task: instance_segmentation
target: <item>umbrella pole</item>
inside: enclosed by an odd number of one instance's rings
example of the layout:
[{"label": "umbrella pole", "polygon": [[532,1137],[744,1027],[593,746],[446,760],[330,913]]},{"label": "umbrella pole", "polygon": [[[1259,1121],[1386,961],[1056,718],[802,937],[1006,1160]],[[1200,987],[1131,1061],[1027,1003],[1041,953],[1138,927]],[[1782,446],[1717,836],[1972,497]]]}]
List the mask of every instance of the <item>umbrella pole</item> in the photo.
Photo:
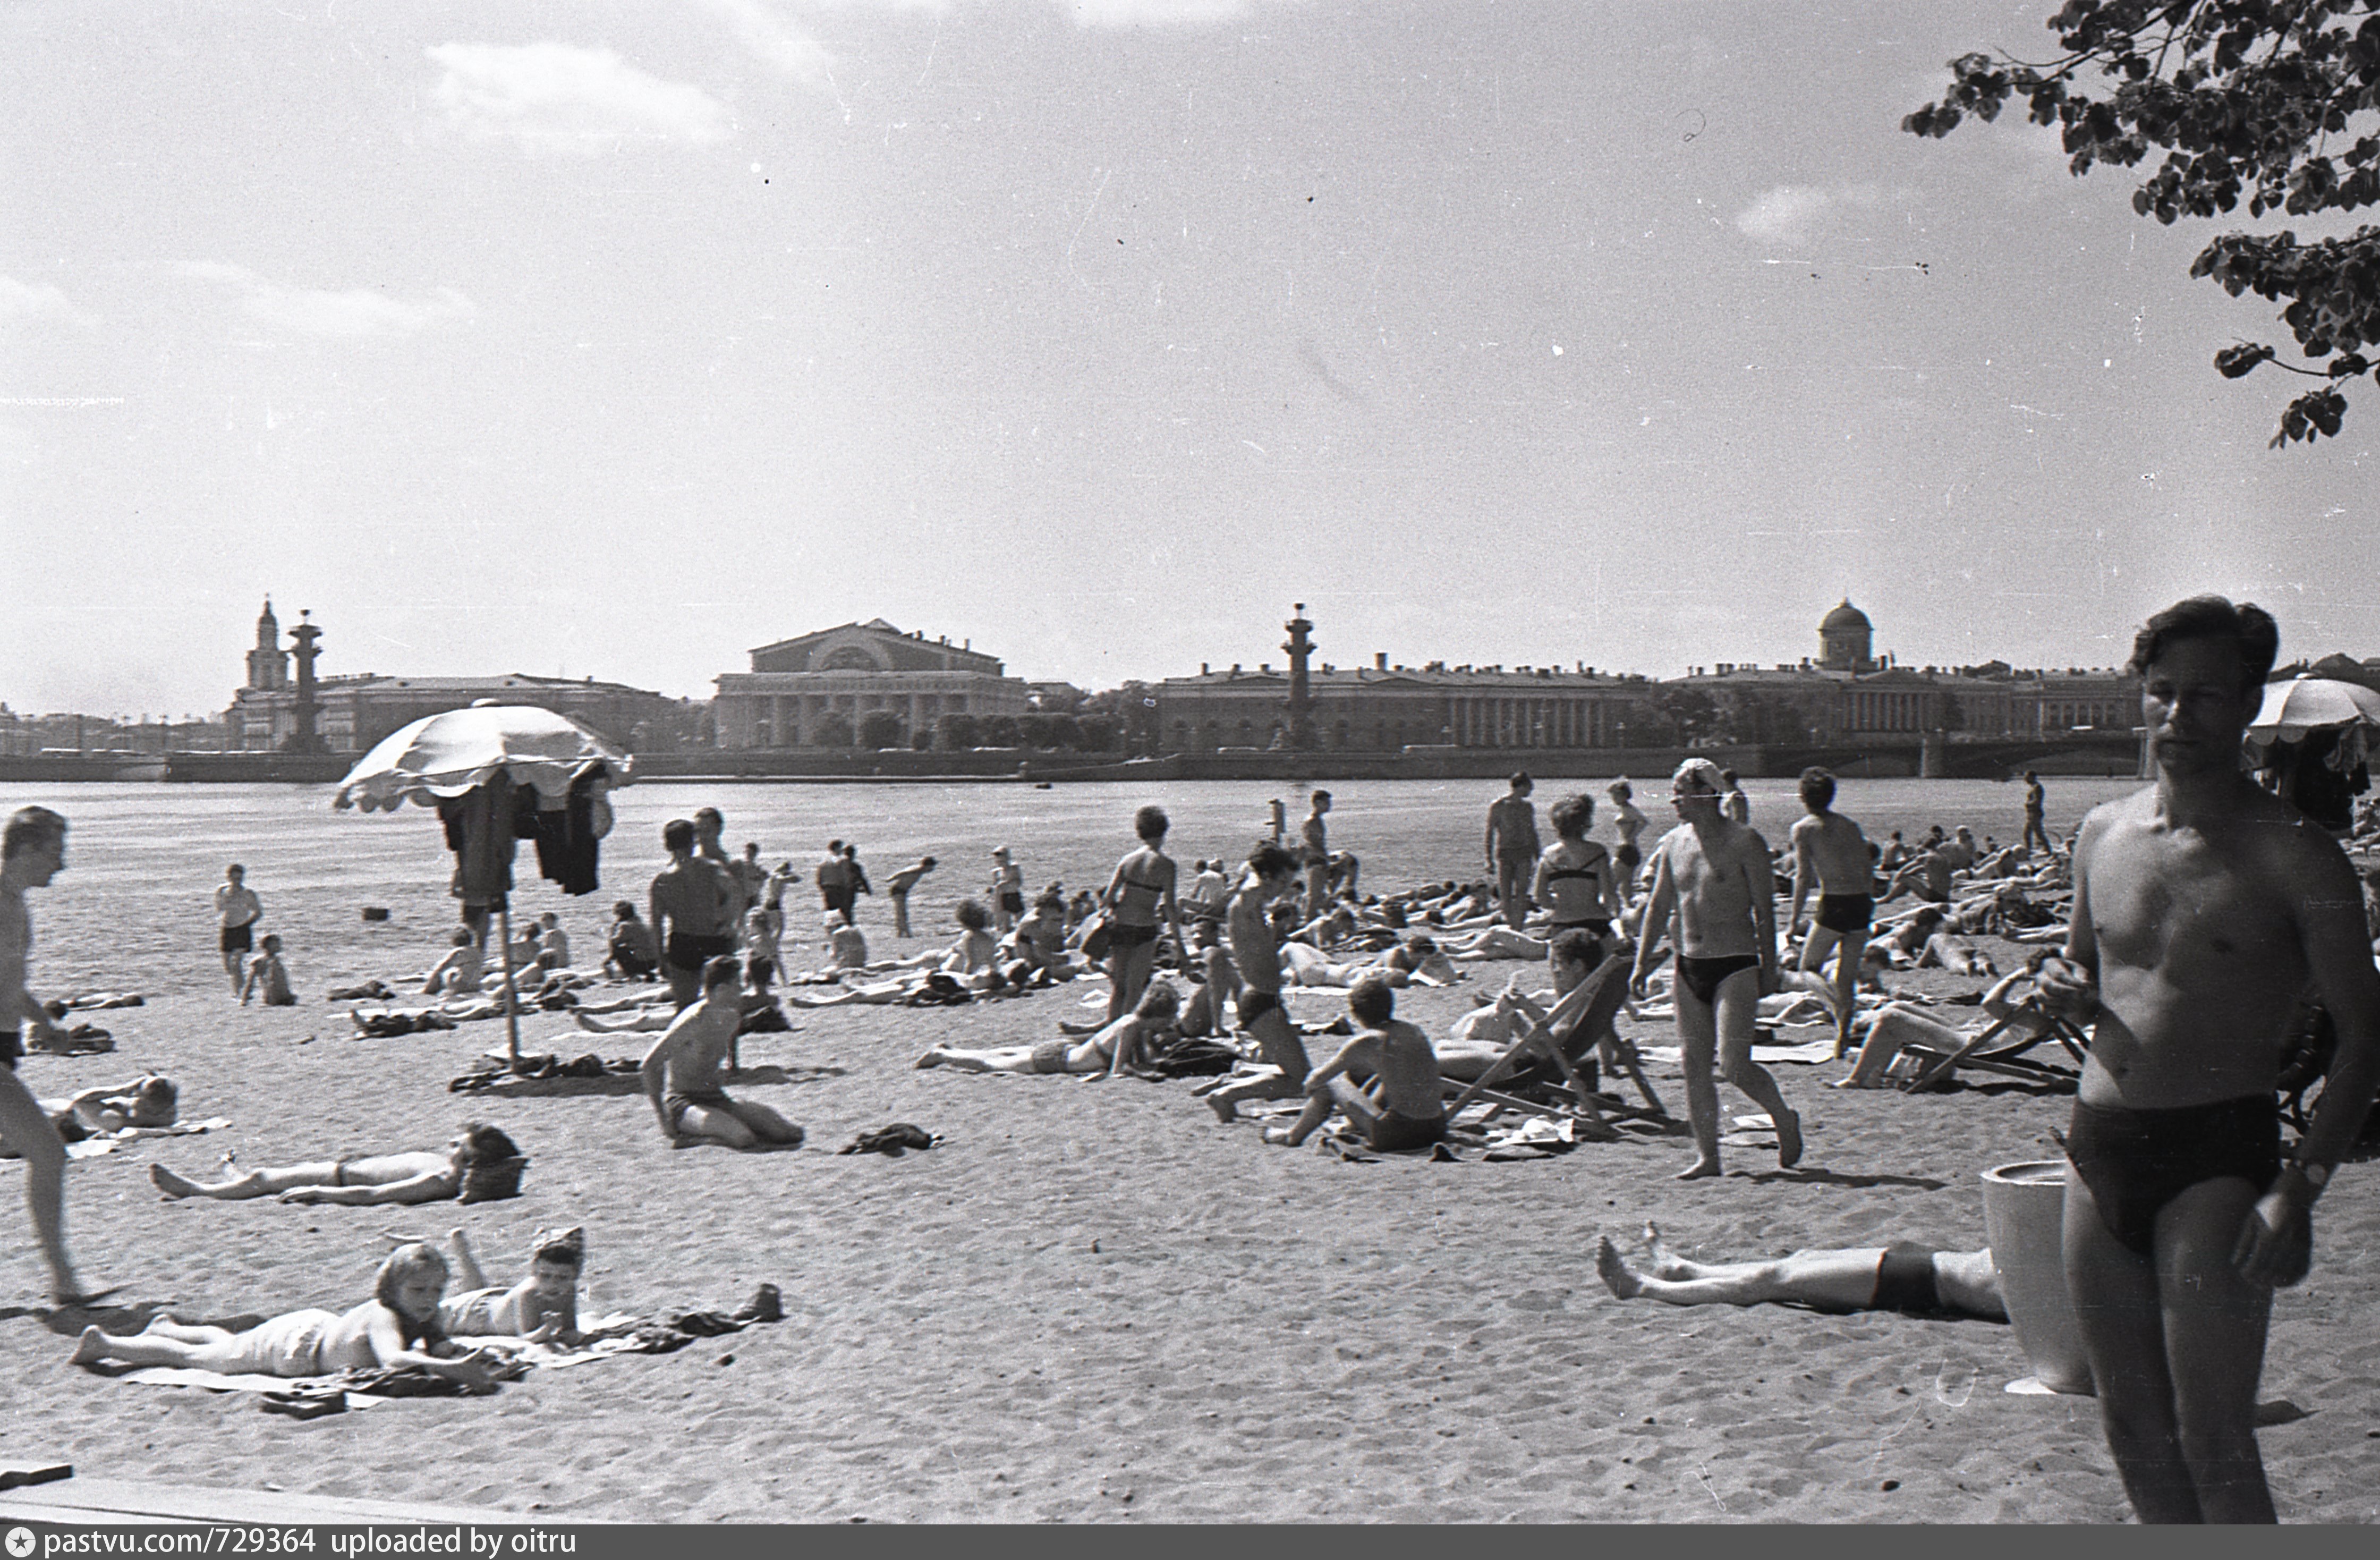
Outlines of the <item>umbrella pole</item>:
[{"label": "umbrella pole", "polygon": [[503,987],[510,1069],[516,1073],[520,1070],[520,1058],[516,989],[512,966],[513,947],[509,926],[508,900],[500,897],[497,908],[502,953]]}]

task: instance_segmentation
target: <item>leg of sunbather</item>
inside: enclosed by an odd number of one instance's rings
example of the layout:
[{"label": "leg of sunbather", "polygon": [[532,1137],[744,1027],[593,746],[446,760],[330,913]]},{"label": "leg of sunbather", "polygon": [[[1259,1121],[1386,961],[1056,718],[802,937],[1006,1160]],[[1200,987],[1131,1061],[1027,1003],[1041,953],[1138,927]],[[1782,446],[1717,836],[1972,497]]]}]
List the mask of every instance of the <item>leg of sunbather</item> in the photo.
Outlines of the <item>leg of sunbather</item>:
[{"label": "leg of sunbather", "polygon": [[657,1032],[666,1030],[675,1015],[655,1011],[643,1011],[625,1019],[604,1020],[590,1017],[584,1012],[573,1009],[573,1020],[577,1028],[589,1033],[607,1034],[636,1032]]},{"label": "leg of sunbather", "polygon": [[1247,1028],[1257,1042],[1269,1069],[1246,1080],[1224,1088],[1206,1096],[1206,1101],[1223,1123],[1236,1119],[1236,1103],[1247,1099],[1279,1100],[1300,1095],[1311,1065],[1303,1044],[1276,1001]]},{"label": "leg of sunbather", "polygon": [[735,1112],[724,1109],[716,1102],[706,1103],[688,1103],[678,1116],[679,1136],[674,1140],[677,1147],[701,1141],[714,1142],[739,1149],[755,1147],[760,1140]]},{"label": "leg of sunbather", "polygon": [[459,1292],[476,1291],[492,1287],[477,1260],[466,1230],[458,1227],[451,1230],[449,1239],[454,1260],[454,1286]]},{"label": "leg of sunbather", "polygon": [[799,988],[786,988],[783,999],[787,1005],[807,1008],[816,1008],[855,1005],[885,1005],[900,1001],[915,989],[910,983],[889,981],[839,991],[828,996],[815,996]]},{"label": "leg of sunbather", "polygon": [[1761,1105],[1770,1116],[1779,1139],[1779,1167],[1791,1168],[1801,1158],[1803,1148],[1798,1115],[1786,1105],[1774,1076],[1752,1059],[1751,1052],[1756,1031],[1757,972],[1745,970],[1730,977],[1718,989],[1715,1009],[1719,1070],[1726,1080]]},{"label": "leg of sunbather", "polygon": [[1848,1310],[1866,1310],[1873,1301],[1884,1248],[1796,1252],[1779,1260],[1726,1264],[1683,1264],[1693,1270],[1688,1277],[1667,1278],[1638,1271],[1626,1261],[1607,1236],[1598,1239],[1597,1261],[1598,1273],[1615,1298],[1647,1298],[1680,1306],[1712,1304],[1749,1305],[1782,1301]]},{"label": "leg of sunbather", "polygon": [[226,1181],[210,1184],[192,1181],[158,1164],[152,1164],[149,1175],[153,1185],[169,1198],[202,1197],[219,1200],[247,1200],[273,1195],[298,1187],[329,1187],[341,1184],[341,1164],[337,1162],[317,1162],[303,1164],[251,1170]]},{"label": "leg of sunbather", "polygon": [[38,1241],[52,1276],[54,1298],[67,1299],[81,1293],[65,1241],[63,1199],[67,1155],[64,1142],[33,1095],[12,1068],[0,1068],[0,1142],[16,1151],[26,1165],[26,1200]]},{"label": "leg of sunbather", "polygon": [[1542,960],[1548,957],[1550,944],[1509,927],[1491,926],[1467,937],[1439,940],[1439,951],[1451,959],[1469,962],[1495,960]]},{"label": "leg of sunbather", "polygon": [[936,1045],[922,1055],[914,1066],[921,1069],[945,1066],[974,1073],[1005,1072],[1029,1074],[1038,1070],[1033,1065],[1036,1047],[1030,1045],[972,1049]]},{"label": "leg of sunbather", "polygon": [[1321,1091],[1309,1091],[1304,1110],[1291,1128],[1270,1128],[1263,1135],[1266,1141],[1293,1148],[1299,1146],[1336,1111],[1344,1114],[1353,1127],[1368,1137],[1380,1112],[1362,1087],[1344,1076],[1327,1079]]},{"label": "leg of sunbather", "polygon": [[1962,1045],[1968,1037],[1961,1030],[1903,1005],[1895,1002],[1877,1011],[1857,1054],[1852,1072],[1833,1086],[1842,1088],[1881,1088],[1885,1075],[1902,1049],[1913,1043],[1948,1055]]},{"label": "leg of sunbather", "polygon": [[712,1107],[732,1115],[759,1142],[784,1146],[799,1144],[805,1138],[804,1128],[787,1119],[771,1106],[748,1100],[730,1100],[722,1106]]}]

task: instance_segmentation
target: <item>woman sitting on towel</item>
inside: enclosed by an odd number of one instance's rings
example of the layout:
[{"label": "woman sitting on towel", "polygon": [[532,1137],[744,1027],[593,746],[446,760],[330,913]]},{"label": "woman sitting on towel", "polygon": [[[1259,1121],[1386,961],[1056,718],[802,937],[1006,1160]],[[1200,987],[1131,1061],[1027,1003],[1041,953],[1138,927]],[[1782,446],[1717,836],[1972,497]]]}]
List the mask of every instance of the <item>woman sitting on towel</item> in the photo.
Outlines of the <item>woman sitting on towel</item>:
[{"label": "woman sitting on towel", "polygon": [[1617,1298],[1648,1298],[1674,1305],[1788,1303],[1832,1312],[1892,1310],[1921,1316],[1956,1315],[2000,1322],[2008,1320],[1990,1251],[1949,1252],[1904,1241],[1884,1248],[1803,1250],[1771,1261],[1709,1265],[1677,1257],[1663,1246],[1657,1226],[1645,1225],[1649,1256],[1643,1269],[1629,1264],[1607,1236],[1598,1239],[1597,1272]]},{"label": "woman sitting on towel", "polygon": [[972,1050],[936,1045],[918,1059],[917,1068],[952,1066],[966,1071],[1030,1074],[1072,1073],[1112,1078],[1124,1071],[1141,1076],[1142,1051],[1158,1032],[1172,1027],[1180,1006],[1177,993],[1170,982],[1160,979],[1148,986],[1135,1010],[1080,1041],[1052,1040],[1034,1045]]},{"label": "woman sitting on towel", "polygon": [[494,1127],[467,1121],[446,1152],[420,1152],[319,1162],[249,1171],[225,1181],[209,1184],[192,1181],[153,1163],[149,1171],[152,1183],[168,1199],[197,1197],[234,1200],[273,1196],[286,1203],[329,1202],[354,1205],[435,1202],[459,1196],[466,1172],[475,1166],[491,1165],[519,1157],[519,1149],[504,1132]]},{"label": "woman sitting on towel", "polygon": [[162,1313],[141,1334],[116,1337],[93,1325],[85,1329],[71,1359],[83,1365],[113,1359],[135,1365],[200,1369],[229,1374],[265,1374],[287,1378],[319,1376],[351,1369],[414,1367],[482,1392],[494,1389],[493,1340],[467,1350],[450,1341],[441,1327],[439,1302],[449,1274],[445,1261],[431,1246],[411,1242],[392,1252],[377,1273],[373,1298],[343,1314],[321,1310],[298,1310],[236,1335],[223,1327],[183,1324]]},{"label": "woman sitting on towel", "polygon": [[533,1237],[530,1273],[509,1289],[489,1286],[463,1228],[450,1231],[450,1245],[465,1292],[443,1299],[439,1312],[440,1328],[453,1337],[497,1336],[577,1342],[577,1290],[584,1261],[584,1229],[575,1226],[558,1233],[540,1229]]}]

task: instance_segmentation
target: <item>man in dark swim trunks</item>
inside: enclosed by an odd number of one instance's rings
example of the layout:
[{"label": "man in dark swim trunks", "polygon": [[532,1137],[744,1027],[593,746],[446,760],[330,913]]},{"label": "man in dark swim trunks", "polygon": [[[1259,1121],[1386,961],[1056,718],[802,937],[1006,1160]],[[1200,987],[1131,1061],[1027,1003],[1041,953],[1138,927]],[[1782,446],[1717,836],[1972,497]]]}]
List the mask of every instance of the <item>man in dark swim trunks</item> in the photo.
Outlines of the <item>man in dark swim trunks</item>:
[{"label": "man in dark swim trunks", "polygon": [[[2354,873],[2332,837],[2241,773],[2240,748],[2278,646],[2274,619],[2254,606],[2199,596],[2155,615],[2137,636],[2129,670],[2139,676],[2155,785],[2091,811],[2074,850],[2075,907],[2066,947],[2038,976],[2046,1001],[2094,1027],[2070,1130],[2064,1227],[2066,1274],[2097,1386],[2108,1444],[2142,1521],[2275,1521],[2254,1436],[2254,1408],[2274,1286],[2297,1284],[2311,1261],[2311,1206],[2363,1122],[2380,1076],[2380,993]],[[2284,1035],[2310,992],[2335,1020],[2338,1041],[2316,1112],[2284,1166],[2275,1095]]]},{"label": "man in dark swim trunks", "polygon": [[[1854,999],[1873,912],[1873,871],[1870,847],[1856,822],[1829,810],[1836,789],[1835,776],[1823,767],[1812,766],[1802,774],[1798,791],[1808,814],[1795,823],[1790,835],[1794,861],[1794,885],[1789,920],[1791,932],[1800,932],[1803,910],[1814,887],[1818,895],[1815,914],[1803,940],[1794,981],[1821,995],[1834,1006],[1838,1027],[1836,1057],[1849,1051]],[[1830,985],[1821,976],[1829,952],[1837,956],[1836,974]]]},{"label": "man in dark swim trunks", "polygon": [[1672,799],[1682,822],[1654,849],[1655,877],[1632,974],[1631,991],[1641,999],[1662,938],[1671,936],[1678,951],[1672,988],[1675,1019],[1684,1057],[1685,1086],[1697,1154],[1680,1180],[1720,1176],[1718,1095],[1713,1071],[1714,1057],[1725,1078],[1768,1112],[1778,1134],[1779,1165],[1789,1168],[1799,1161],[1803,1146],[1798,1115],[1786,1106],[1773,1076],[1751,1059],[1759,996],[1776,990],[1779,981],[1774,920],[1774,874],[1766,843],[1756,832],[1722,816],[1723,777],[1711,761],[1696,758],[1682,763],[1673,778]]},{"label": "man in dark swim trunks", "polygon": [[1891,1310],[1920,1317],[1973,1317],[1998,1322],[2009,1319],[1989,1250],[1950,1252],[1907,1241],[1882,1248],[1797,1250],[1781,1259],[1721,1264],[1698,1262],[1676,1256],[1665,1247],[1657,1227],[1648,1222],[1644,1230],[1650,1256],[1642,1269],[1626,1261],[1608,1237],[1598,1238],[1597,1268],[1616,1298],[1647,1298],[1673,1305],[1787,1303],[1829,1311]]},{"label": "man in dark swim trunks", "polygon": [[683,1008],[698,999],[703,968],[710,958],[735,952],[736,888],[721,864],[696,854],[697,834],[693,822],[680,819],[666,823],[662,835],[672,863],[654,878],[650,892],[650,925],[662,951],[662,968],[676,1005]]},{"label": "man in dark swim trunks", "polygon": [[2038,840],[2038,848],[2046,855],[2055,854],[2046,828],[2046,791],[2035,772],[2028,771],[2024,774],[2025,793],[2023,804],[2024,829],[2019,848],[2030,854]]},{"label": "man in dark swim trunks", "polygon": [[30,995],[26,985],[32,931],[24,892],[47,885],[64,865],[67,821],[48,808],[26,807],[12,814],[0,839],[0,1142],[21,1157],[26,1166],[26,1199],[40,1247],[52,1275],[54,1298],[63,1305],[86,1298],[75,1274],[63,1235],[66,1146],[35,1096],[15,1070],[28,1026],[38,1046],[62,1048],[65,1042],[43,1005]]},{"label": "man in dark swim trunks", "polygon": [[1298,860],[1281,846],[1261,843],[1249,854],[1247,876],[1225,910],[1226,934],[1241,987],[1236,1005],[1240,1027],[1256,1038],[1271,1072],[1208,1094],[1207,1102],[1221,1122],[1236,1121],[1236,1102],[1248,1098],[1282,1099],[1301,1095],[1311,1065],[1299,1036],[1287,1018],[1280,995],[1283,979],[1281,957],[1270,927],[1268,906],[1296,883]]},{"label": "man in dark swim trunks", "polygon": [[1534,782],[1524,771],[1512,775],[1508,793],[1489,805],[1485,835],[1485,852],[1488,870],[1496,885],[1499,909],[1508,927],[1518,932],[1531,908],[1530,882],[1542,847],[1530,798]]}]

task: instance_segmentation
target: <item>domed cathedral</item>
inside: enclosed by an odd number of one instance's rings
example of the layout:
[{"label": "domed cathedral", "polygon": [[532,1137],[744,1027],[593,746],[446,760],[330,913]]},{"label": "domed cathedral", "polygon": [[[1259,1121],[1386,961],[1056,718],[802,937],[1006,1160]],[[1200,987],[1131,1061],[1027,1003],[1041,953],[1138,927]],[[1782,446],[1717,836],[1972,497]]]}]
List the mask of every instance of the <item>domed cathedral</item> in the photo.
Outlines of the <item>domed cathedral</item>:
[{"label": "domed cathedral", "polygon": [[1820,668],[1829,671],[1864,673],[1876,669],[1873,655],[1873,626],[1867,615],[1846,599],[1826,615],[1818,628],[1821,642]]}]

